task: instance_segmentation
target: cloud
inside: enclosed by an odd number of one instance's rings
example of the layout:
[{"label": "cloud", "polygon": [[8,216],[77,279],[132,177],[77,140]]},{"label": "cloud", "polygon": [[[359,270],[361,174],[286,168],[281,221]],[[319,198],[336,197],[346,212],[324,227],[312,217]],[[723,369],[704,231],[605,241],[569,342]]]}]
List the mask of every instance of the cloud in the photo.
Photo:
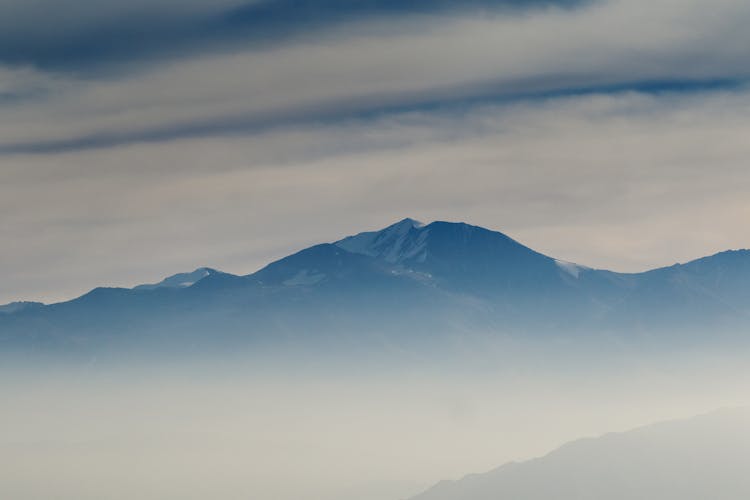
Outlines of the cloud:
[{"label": "cloud", "polygon": [[438,107],[482,100],[499,101],[593,92],[652,91],[700,91],[717,87],[742,85],[750,76],[745,68],[750,38],[746,30],[737,30],[739,20],[750,18],[750,7],[732,0],[715,1],[710,22],[706,22],[703,3],[658,0],[646,6],[623,1],[592,5],[582,10],[542,10],[519,17],[489,14],[437,16],[348,23],[326,31],[325,36],[271,46],[191,57],[136,73],[95,79],[40,73],[40,88],[48,91],[31,102],[5,104],[0,122],[0,153],[51,152],[189,137],[253,132],[271,127],[348,118],[386,111]]},{"label": "cloud", "polygon": [[370,116],[378,116],[409,110],[428,110],[435,107],[460,111],[480,102],[491,103],[547,99],[569,95],[593,95],[605,93],[638,92],[659,94],[739,89],[744,87],[744,80],[720,80],[700,81],[636,81],[621,85],[565,88],[546,91],[512,92],[503,93],[494,85],[479,85],[468,88],[443,89],[423,97],[411,94],[377,95],[361,101],[329,102],[276,112],[238,114],[208,117],[182,123],[172,123],[132,130],[94,132],[70,138],[0,144],[0,155],[19,154],[46,154],[89,149],[99,149],[138,143],[158,142],[209,136],[254,134],[285,127],[327,123]]},{"label": "cloud", "polygon": [[154,1],[138,0],[123,2],[108,0],[75,0],[67,2],[64,9],[54,0],[2,0],[0,7],[0,62],[11,65],[36,67],[42,69],[68,70],[136,58],[152,47],[166,46],[180,33],[186,36],[186,28],[208,16],[213,16],[238,4],[238,0],[219,0],[212,2],[201,0],[158,0]]},{"label": "cloud", "polygon": [[[122,2],[112,1],[77,0],[68,3],[62,12],[57,2],[46,0],[6,0],[0,3],[0,41],[0,63],[31,66],[56,71],[95,71],[118,64],[152,60],[170,59],[198,53],[224,50],[230,46],[276,43],[292,37],[303,37],[310,33],[318,33],[330,26],[376,17],[386,18],[479,10],[522,11],[552,6],[573,7],[582,0],[418,0],[407,2],[388,0],[254,0],[184,1],[170,0]],[[56,16],[47,15],[53,9]]]}]

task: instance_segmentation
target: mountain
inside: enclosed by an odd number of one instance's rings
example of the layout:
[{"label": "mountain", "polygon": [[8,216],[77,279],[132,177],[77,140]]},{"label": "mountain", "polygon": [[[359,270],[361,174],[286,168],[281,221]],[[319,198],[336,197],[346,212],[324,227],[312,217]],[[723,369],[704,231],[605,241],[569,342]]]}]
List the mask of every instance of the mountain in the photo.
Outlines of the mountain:
[{"label": "mountain", "polygon": [[736,500],[750,497],[750,477],[747,473],[747,465],[750,461],[750,411],[740,409],[723,411],[690,419],[657,424],[632,431],[577,441],[566,445],[544,457],[521,463],[510,463],[487,473],[472,475],[458,481],[444,481],[412,500],[615,500]]},{"label": "mountain", "polygon": [[172,276],[156,284],[126,288],[98,288],[72,301],[44,306],[6,307],[0,315],[0,344],[7,346],[90,346],[144,340],[174,344],[175,339],[206,345],[223,342],[319,344],[366,343],[397,345],[471,333],[508,336],[549,335],[602,335],[622,338],[686,338],[744,331],[750,323],[750,250],[731,251],[679,265],[637,274],[622,274],[558,260],[535,251],[501,233],[462,223],[436,222],[425,225],[409,218],[381,230],[365,232],[334,242],[313,246],[277,261],[250,275],[237,276],[206,268]]},{"label": "mountain", "polygon": [[14,302],[4,305],[0,305],[0,314],[7,314],[16,313],[27,310],[39,308],[44,306],[44,303],[34,302]]}]

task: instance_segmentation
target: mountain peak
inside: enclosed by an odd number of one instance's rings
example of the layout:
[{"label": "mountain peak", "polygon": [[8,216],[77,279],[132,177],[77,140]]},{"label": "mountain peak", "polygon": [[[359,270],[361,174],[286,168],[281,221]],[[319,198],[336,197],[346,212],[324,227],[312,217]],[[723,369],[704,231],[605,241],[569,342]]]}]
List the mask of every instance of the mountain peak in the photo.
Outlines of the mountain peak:
[{"label": "mountain peak", "polygon": [[406,218],[379,231],[364,232],[333,243],[338,247],[352,253],[383,258],[390,263],[396,263],[406,258],[414,257],[421,249],[419,245],[423,245],[426,232],[426,227],[420,222],[410,218]]},{"label": "mountain peak", "polygon": [[425,226],[425,224],[417,220],[407,217],[389,227],[394,227],[398,226],[403,227],[412,227],[419,228]]},{"label": "mountain peak", "polygon": [[447,267],[466,266],[471,262],[484,259],[489,267],[493,267],[498,264],[498,259],[506,260],[504,265],[517,266],[519,257],[536,259],[553,260],[524,246],[502,233],[460,222],[435,221],[426,225],[412,219],[406,218],[379,231],[366,232],[350,236],[333,244],[349,252],[382,259],[391,264],[404,264],[420,266],[430,259],[443,262]]}]

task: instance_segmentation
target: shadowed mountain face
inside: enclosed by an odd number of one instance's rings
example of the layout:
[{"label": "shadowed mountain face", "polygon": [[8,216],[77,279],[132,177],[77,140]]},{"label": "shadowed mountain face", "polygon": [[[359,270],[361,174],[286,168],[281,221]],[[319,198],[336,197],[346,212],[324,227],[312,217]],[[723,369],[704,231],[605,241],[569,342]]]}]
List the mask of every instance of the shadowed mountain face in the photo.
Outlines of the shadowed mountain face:
[{"label": "shadowed mountain face", "polygon": [[750,413],[746,410],[730,410],[686,420],[659,424],[624,433],[573,442],[541,458],[522,463],[511,463],[488,473],[469,476],[459,481],[441,483],[411,500],[579,500],[641,500],[645,499],[672,500],[736,500],[750,497],[750,478],[746,469],[750,459]]},{"label": "shadowed mountain face", "polygon": [[750,251],[727,252],[685,264],[638,274],[618,274],[560,261],[531,250],[503,234],[463,223],[434,222],[426,226],[407,218],[383,230],[358,234],[333,243],[314,246],[278,261],[253,274],[236,276],[205,268],[132,289],[97,289],[73,301],[45,306],[7,306],[0,309],[0,340],[7,346],[99,346],[145,340],[170,344],[179,339],[206,345],[225,341],[262,344],[340,342],[410,343],[416,339],[431,339],[470,332],[507,336],[604,334],[630,338],[637,334],[668,337],[673,334],[730,332],[750,326]]}]

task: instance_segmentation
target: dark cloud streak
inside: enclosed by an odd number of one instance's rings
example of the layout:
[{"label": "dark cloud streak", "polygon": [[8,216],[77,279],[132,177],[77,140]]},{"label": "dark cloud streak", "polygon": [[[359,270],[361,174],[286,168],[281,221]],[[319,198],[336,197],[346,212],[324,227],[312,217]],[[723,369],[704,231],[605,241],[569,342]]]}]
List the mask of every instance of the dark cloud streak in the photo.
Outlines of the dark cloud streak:
[{"label": "dark cloud streak", "polygon": [[[219,10],[186,13],[161,11],[134,13],[122,18],[94,18],[85,24],[76,23],[67,28],[63,20],[53,31],[44,23],[1,27],[0,32],[0,64],[37,67],[43,70],[86,73],[104,71],[120,64],[160,60],[240,46],[273,44],[294,38],[320,34],[330,27],[375,18],[399,18],[410,15],[449,14],[465,11],[503,12],[508,13],[553,7],[570,8],[593,2],[589,0],[415,0],[407,2],[398,0],[272,0],[244,4]],[[76,9],[74,3],[67,8]]]},{"label": "dark cloud streak", "polygon": [[25,155],[48,154],[107,148],[139,143],[151,143],[201,137],[241,135],[259,133],[285,127],[334,123],[353,119],[358,120],[374,119],[387,114],[431,111],[454,112],[485,104],[508,104],[516,102],[599,94],[616,94],[635,92],[652,95],[743,90],[748,82],[741,79],[681,80],[655,80],[583,86],[573,84],[566,86],[560,84],[574,81],[574,77],[567,75],[549,75],[544,78],[502,83],[490,82],[456,88],[437,90],[427,94],[421,92],[380,95],[321,104],[272,113],[258,113],[222,116],[131,131],[103,132],[62,139],[0,144],[0,155]]}]

